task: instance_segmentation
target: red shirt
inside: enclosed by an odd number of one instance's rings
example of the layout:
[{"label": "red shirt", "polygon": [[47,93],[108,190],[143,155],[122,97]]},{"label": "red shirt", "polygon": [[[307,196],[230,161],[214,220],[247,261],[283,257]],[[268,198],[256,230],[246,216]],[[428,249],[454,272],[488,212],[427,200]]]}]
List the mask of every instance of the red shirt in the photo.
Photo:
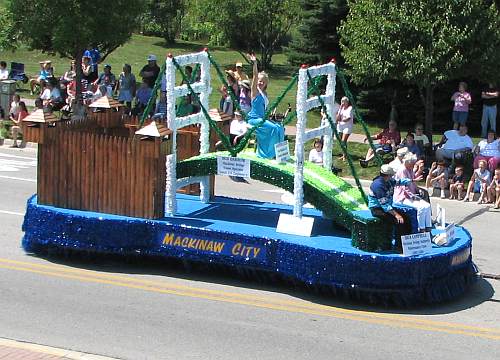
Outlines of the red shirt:
[{"label": "red shirt", "polygon": [[378,134],[374,137],[379,140],[380,145],[384,145],[388,142],[386,141],[394,140],[395,144],[399,144],[401,141],[401,136],[399,131],[397,130],[391,131],[388,127]]}]

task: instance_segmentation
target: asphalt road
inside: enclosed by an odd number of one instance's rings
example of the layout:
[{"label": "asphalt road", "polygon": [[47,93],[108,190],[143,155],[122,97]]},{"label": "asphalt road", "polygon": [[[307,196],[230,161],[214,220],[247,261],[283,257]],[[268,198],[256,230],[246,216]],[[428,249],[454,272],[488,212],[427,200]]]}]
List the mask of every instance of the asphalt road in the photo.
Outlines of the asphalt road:
[{"label": "asphalt road", "polygon": [[[466,296],[451,303],[408,311],[372,308],[309,294],[277,285],[262,286],[254,282],[245,282],[229,275],[188,271],[177,266],[123,262],[116,259],[105,261],[54,258],[44,259],[26,255],[20,247],[22,222],[26,199],[36,191],[36,152],[32,149],[17,150],[0,147],[0,337],[8,338],[127,359],[397,359],[404,357],[410,359],[497,359],[500,352],[500,280],[481,279]],[[483,273],[500,274],[499,213],[490,212],[477,205],[434,200],[446,206],[448,218],[467,227],[474,237],[474,259]],[[286,197],[281,190],[259,183],[238,183],[219,178],[216,193],[229,195],[237,191],[255,199],[278,201]]]}]

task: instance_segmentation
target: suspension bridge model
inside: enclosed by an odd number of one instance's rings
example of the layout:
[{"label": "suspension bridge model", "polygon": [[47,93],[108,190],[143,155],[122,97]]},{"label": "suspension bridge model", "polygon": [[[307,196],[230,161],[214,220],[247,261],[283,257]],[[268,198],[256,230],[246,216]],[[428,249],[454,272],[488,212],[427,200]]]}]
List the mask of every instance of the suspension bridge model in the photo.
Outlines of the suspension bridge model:
[{"label": "suspension bridge model", "polygon": [[[454,239],[446,246],[433,246],[429,252],[415,256],[404,256],[392,251],[392,227],[372,216],[366,205],[366,198],[345,145],[339,141],[358,186],[353,186],[331,172],[333,142],[340,139],[333,122],[336,80],[339,76],[345,88],[345,79],[333,62],[315,67],[302,66],[287,88],[266,111],[267,117],[291,88],[297,83],[296,110],[285,119],[285,123],[297,116],[294,158],[284,163],[258,157],[244,149],[259,124],[250,129],[238,145],[232,146],[227,135],[211,117],[208,104],[211,87],[210,69],[213,65],[223,83],[224,77],[208,50],[197,53],[167,58],[161,70],[165,74],[167,101],[166,125],[158,122],[128,124],[117,101],[104,97],[91,107],[100,108],[82,120],[61,121],[42,112],[35,112],[24,120],[25,140],[38,142],[38,193],[28,200],[24,224],[23,246],[26,251],[41,254],[51,249],[83,251],[93,253],[164,257],[223,268],[254,275],[298,283],[333,294],[342,294],[377,302],[405,305],[449,300],[462,294],[476,275],[471,255],[472,239],[466,229],[456,226]],[[219,159],[245,164],[249,177],[293,192],[294,206],[273,204],[243,199],[224,198],[213,194],[213,176],[219,173]],[[199,126],[199,154],[182,160],[178,158],[178,136],[183,129],[193,125]],[[304,162],[304,143],[320,135],[324,140],[325,161],[323,167]],[[176,100],[190,94],[202,110],[189,116],[176,116]],[[327,118],[316,129],[306,130],[307,112],[322,107]],[[200,196],[179,194],[177,190],[191,184],[199,184]],[[211,151],[210,140],[214,133],[227,149],[222,152]],[[187,78],[182,66],[193,65],[200,78]],[[413,228],[417,229],[414,209],[402,208],[411,216]],[[320,93],[318,78],[326,79],[326,91]],[[184,79],[183,85],[176,86],[176,73]],[[304,208],[304,201],[312,204],[315,208]],[[301,229],[309,226],[309,232],[301,235]],[[161,85],[160,76],[153,92]],[[149,113],[153,98],[144,113]]]}]

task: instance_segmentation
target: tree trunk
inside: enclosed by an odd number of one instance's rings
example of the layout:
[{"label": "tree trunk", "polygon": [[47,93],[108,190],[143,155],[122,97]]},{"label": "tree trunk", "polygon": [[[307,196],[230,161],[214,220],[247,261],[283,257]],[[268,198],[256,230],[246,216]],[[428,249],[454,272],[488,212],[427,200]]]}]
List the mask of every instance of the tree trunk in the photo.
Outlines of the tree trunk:
[{"label": "tree trunk", "polygon": [[[427,85],[425,88],[425,105],[424,103],[425,111],[425,128],[427,133],[431,136],[432,136],[433,132],[433,125],[434,103],[434,96],[433,92],[435,87],[431,85]],[[431,138],[428,139],[431,140]]]},{"label": "tree trunk", "polygon": [[75,103],[73,107],[73,115],[79,117],[83,117],[84,107],[83,107],[82,84],[82,80],[83,74],[82,69],[82,65],[83,49],[78,47],[74,53],[75,66],[76,76],[76,92]]},{"label": "tree trunk", "polygon": [[390,121],[398,121],[398,114],[396,105],[396,101],[398,93],[398,90],[396,89],[393,90],[393,95],[391,101],[391,108],[390,115],[389,117]]}]

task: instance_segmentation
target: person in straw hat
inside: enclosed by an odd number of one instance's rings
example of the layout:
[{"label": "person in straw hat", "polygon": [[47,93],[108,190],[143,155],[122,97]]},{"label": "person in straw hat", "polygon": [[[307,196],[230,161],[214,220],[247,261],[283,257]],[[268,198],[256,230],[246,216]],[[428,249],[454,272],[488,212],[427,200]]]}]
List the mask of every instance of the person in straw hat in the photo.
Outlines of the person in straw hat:
[{"label": "person in straw hat", "polygon": [[243,65],[241,62],[237,62],[235,65],[235,77],[237,81],[249,80],[249,78],[247,74],[243,71]]},{"label": "person in straw hat", "polygon": [[406,235],[411,233],[411,224],[410,220],[406,214],[397,210],[393,206],[393,202],[394,186],[399,185],[407,186],[412,182],[410,179],[404,178],[396,180],[392,177],[396,174],[393,169],[387,164],[383,164],[380,169],[380,174],[375,178],[370,186],[368,197],[368,206],[373,216],[380,218],[386,222],[395,226],[396,240],[396,247],[400,252],[402,248],[401,236]]},{"label": "person in straw hat", "polygon": [[245,113],[246,115],[251,109],[251,84],[249,80],[243,80],[239,82],[240,91],[239,102],[239,103],[241,111]]}]

